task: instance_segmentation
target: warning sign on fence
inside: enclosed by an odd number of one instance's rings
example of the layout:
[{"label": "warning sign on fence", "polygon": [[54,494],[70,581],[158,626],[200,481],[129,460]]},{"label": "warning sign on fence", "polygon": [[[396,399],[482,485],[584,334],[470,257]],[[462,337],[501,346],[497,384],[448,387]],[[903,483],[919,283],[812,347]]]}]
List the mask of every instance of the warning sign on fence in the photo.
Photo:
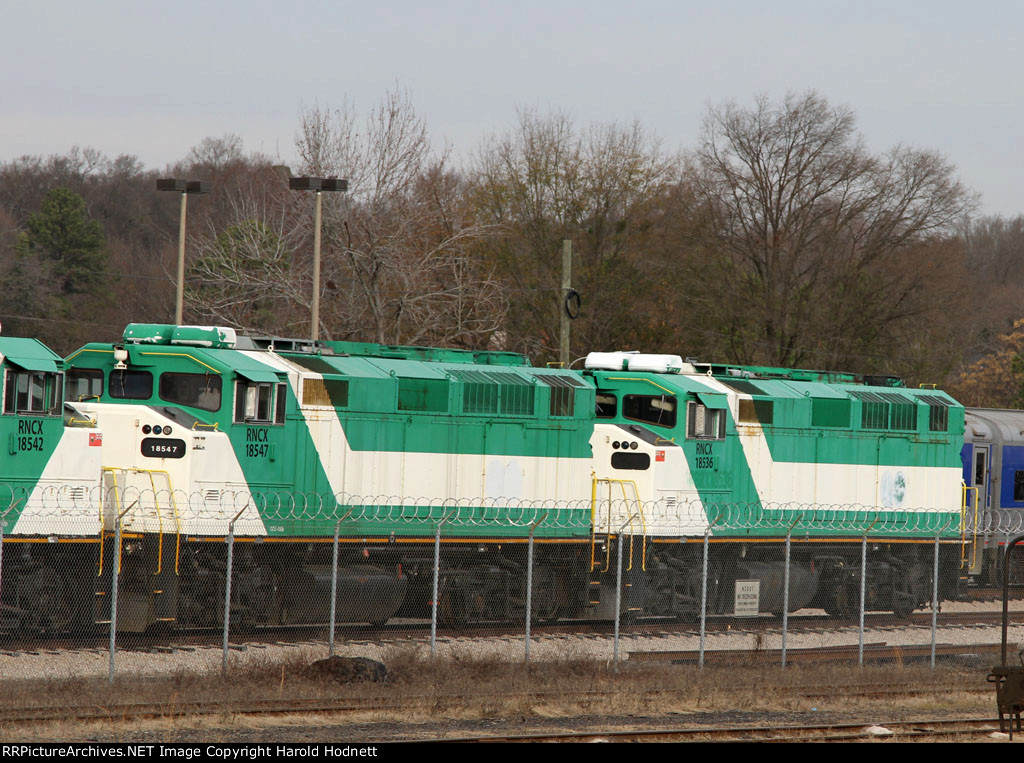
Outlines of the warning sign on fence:
[{"label": "warning sign on fence", "polygon": [[759,580],[737,580],[735,583],[735,595],[734,612],[735,616],[757,616],[759,613]]}]

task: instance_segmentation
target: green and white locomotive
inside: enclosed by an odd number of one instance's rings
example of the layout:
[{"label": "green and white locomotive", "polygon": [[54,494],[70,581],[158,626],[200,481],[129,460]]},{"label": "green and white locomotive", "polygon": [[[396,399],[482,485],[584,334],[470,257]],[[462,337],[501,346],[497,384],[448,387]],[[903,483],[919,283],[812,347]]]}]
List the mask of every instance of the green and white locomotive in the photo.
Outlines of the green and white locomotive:
[{"label": "green and white locomotive", "polygon": [[[638,506],[646,503],[642,526],[656,553],[648,561],[640,611],[677,615],[693,614],[700,603],[701,543],[706,531],[710,542],[709,606],[712,612],[732,612],[737,581],[757,581],[763,611],[781,612],[785,535],[792,536],[790,609],[812,604],[844,617],[859,605],[860,540],[867,535],[872,539],[866,574],[867,607],[906,614],[931,599],[931,546],[937,537],[943,542],[940,587],[943,597],[954,596],[961,582],[962,487],[959,453],[965,410],[950,397],[936,390],[908,390],[897,378],[759,367],[724,366],[687,362],[676,356],[649,356],[633,353],[593,353],[583,375],[596,387],[595,470],[613,493],[635,491]],[[596,520],[602,533],[615,533],[625,517],[613,514]]]},{"label": "green and white locomotive", "polygon": [[226,535],[236,541],[231,617],[252,625],[324,622],[328,617],[332,549],[342,548],[337,619],[377,624],[397,615],[421,616],[429,611],[435,537],[443,537],[438,607],[446,623],[517,618],[525,607],[526,549],[535,540],[533,610],[538,618],[611,616],[616,598],[615,552],[625,551],[626,609],[634,616],[692,617],[700,604],[703,544],[709,540],[708,611],[731,613],[738,584],[754,582],[760,611],[781,612],[784,539],[793,537],[789,608],[816,606],[848,615],[852,588],[860,578],[860,539],[872,538],[867,570],[869,607],[907,613],[931,598],[930,554],[937,537],[942,544],[941,595],[955,596],[960,577],[962,407],[940,391],[907,390],[895,379],[779,369],[712,366],[640,353],[593,353],[582,371],[537,368],[517,354],[240,336],[225,328],[132,323],[118,344],[88,344],[63,360],[31,340],[1,339],[8,456],[0,485],[12,495],[4,522],[3,627],[56,632],[109,619],[110,565],[120,570],[119,628],[138,631],[159,624],[216,625],[224,588]]}]

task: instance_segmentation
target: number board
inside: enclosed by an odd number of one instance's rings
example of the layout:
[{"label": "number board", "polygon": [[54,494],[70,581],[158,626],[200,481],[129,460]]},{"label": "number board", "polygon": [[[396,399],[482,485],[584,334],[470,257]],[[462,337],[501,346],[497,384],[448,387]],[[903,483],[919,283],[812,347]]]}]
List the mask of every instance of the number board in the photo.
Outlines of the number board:
[{"label": "number board", "polygon": [[157,458],[183,458],[186,451],[186,444],[182,439],[169,438],[144,438],[141,443],[141,454],[146,457]]}]

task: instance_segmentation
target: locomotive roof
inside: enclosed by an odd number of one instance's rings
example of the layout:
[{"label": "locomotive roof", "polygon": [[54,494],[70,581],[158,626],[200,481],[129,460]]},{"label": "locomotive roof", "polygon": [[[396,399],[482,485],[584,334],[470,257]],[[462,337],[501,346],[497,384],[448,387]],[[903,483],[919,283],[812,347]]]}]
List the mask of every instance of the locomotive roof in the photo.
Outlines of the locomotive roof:
[{"label": "locomotive roof", "polygon": [[[383,379],[392,376],[442,379],[450,375],[479,383],[532,384],[534,376],[540,381],[548,380],[556,386],[587,386],[574,372],[532,366],[526,357],[517,353],[389,345],[370,343],[289,339],[233,335],[225,328],[160,324],[131,324],[124,332],[123,347],[127,350],[130,365],[141,367],[151,366],[170,356],[189,358],[199,366],[216,373],[232,370],[254,381],[276,381],[282,370],[278,363],[270,361],[269,354],[274,353],[309,371],[319,374]],[[92,365],[89,360],[99,360],[101,366],[111,362],[114,343],[92,343],[81,348],[66,358],[67,365]]]},{"label": "locomotive roof", "polygon": [[709,373],[714,376],[725,379],[754,379],[763,380],[774,379],[801,382],[821,382],[829,384],[851,384],[869,386],[906,388],[902,378],[891,375],[869,375],[846,372],[759,366],[745,366],[692,362],[698,373]]},{"label": "locomotive roof", "polygon": [[[584,372],[596,380],[599,387],[605,382],[637,380],[651,384],[652,391],[658,388],[667,391],[690,393],[698,395],[723,394],[723,385],[730,394],[761,396],[776,399],[830,398],[837,399],[859,398],[871,402],[909,402],[913,400],[937,405],[954,406],[959,404],[946,393],[935,389],[911,389],[904,386],[879,385],[849,381],[846,377],[853,375],[824,372],[798,372],[788,375],[740,377],[736,375],[658,373],[622,371],[591,371]],[[840,377],[839,379],[815,378],[819,373]],[[875,381],[874,377],[861,377],[869,381]]]},{"label": "locomotive roof", "polygon": [[5,362],[9,362],[30,371],[44,371],[55,372],[61,360],[60,356],[35,339],[14,337],[0,337],[0,356]]},{"label": "locomotive roof", "polygon": [[434,363],[463,363],[488,365],[531,366],[527,356],[512,352],[471,350],[382,344],[374,343],[286,338],[256,335],[239,335],[231,328],[208,326],[178,326],[171,324],[128,324],[121,340],[127,345],[164,345],[202,347],[219,350],[273,351],[326,357],[341,356],[411,360]]}]

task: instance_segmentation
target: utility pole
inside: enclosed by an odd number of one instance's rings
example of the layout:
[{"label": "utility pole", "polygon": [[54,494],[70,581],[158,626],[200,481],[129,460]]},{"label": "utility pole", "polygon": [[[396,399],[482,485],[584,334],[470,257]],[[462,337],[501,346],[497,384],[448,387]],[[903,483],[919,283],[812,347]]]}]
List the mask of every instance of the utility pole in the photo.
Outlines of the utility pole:
[{"label": "utility pole", "polygon": [[561,291],[562,303],[560,313],[560,359],[562,368],[568,368],[570,363],[570,317],[568,311],[568,299],[571,288],[572,247],[571,240],[563,240],[562,255],[562,274]]},{"label": "utility pole", "polygon": [[185,250],[186,230],[187,196],[191,194],[202,194],[210,192],[211,184],[205,181],[191,181],[173,178],[157,179],[157,190],[178,192],[181,194],[179,224],[179,245],[177,267],[175,324],[180,326],[183,322],[183,301],[185,270]]},{"label": "utility pole", "polygon": [[314,343],[318,340],[319,332],[320,277],[321,224],[322,216],[322,191],[338,191],[343,192],[348,190],[348,179],[309,177],[290,177],[288,187],[292,190],[311,190],[315,192],[313,282],[310,337]]}]

